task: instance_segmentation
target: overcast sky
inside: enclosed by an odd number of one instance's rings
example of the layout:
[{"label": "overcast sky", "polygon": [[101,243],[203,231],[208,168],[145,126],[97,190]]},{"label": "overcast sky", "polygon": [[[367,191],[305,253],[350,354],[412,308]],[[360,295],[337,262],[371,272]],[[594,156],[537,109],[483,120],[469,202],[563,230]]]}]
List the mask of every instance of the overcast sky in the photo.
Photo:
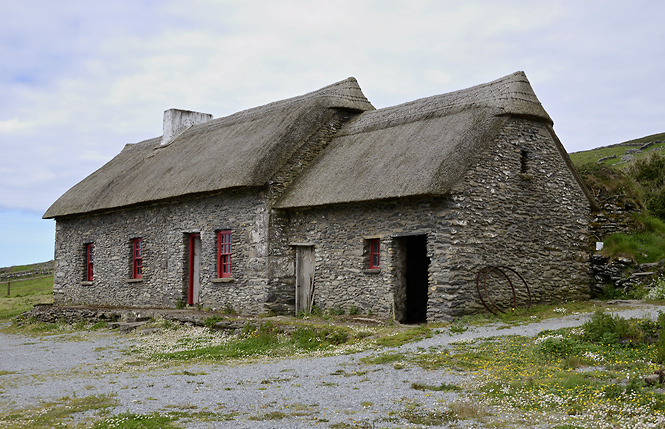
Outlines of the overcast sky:
[{"label": "overcast sky", "polygon": [[490,81],[519,70],[525,71],[539,99],[553,119],[555,130],[569,153],[665,131],[665,24],[665,1],[526,0],[476,1],[317,0],[241,1],[187,0],[37,1],[3,1],[0,31],[0,144],[0,267],[52,260],[55,222],[40,217],[57,197],[117,154],[124,145],[161,135],[163,111],[171,107],[199,111],[219,116],[305,93],[353,75],[367,96],[377,109]]}]

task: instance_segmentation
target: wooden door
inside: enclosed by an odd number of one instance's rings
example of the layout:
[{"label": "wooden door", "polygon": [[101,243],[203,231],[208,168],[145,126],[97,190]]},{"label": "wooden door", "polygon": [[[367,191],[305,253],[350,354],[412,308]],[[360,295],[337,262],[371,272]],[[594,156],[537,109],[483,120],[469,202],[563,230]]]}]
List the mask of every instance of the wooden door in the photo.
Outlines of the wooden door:
[{"label": "wooden door", "polygon": [[296,279],[296,314],[302,311],[306,313],[310,313],[311,309],[314,290],[314,273],[315,267],[314,246],[296,246],[296,253],[295,271]]}]

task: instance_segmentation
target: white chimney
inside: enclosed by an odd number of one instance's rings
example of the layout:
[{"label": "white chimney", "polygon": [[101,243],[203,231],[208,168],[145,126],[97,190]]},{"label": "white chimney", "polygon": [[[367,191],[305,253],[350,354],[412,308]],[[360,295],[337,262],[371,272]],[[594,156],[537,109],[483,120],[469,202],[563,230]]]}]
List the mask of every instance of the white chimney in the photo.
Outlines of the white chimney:
[{"label": "white chimney", "polygon": [[167,146],[171,143],[181,134],[189,128],[195,125],[210,121],[214,117],[210,114],[178,109],[169,109],[164,112],[163,127],[163,136],[159,147],[163,147]]}]

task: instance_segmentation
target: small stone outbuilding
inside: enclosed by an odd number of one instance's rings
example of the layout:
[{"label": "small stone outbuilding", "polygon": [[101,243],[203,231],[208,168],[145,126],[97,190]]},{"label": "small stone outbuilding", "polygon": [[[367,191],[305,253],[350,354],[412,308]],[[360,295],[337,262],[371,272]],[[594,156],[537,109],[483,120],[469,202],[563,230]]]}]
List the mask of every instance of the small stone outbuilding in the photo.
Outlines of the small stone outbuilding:
[{"label": "small stone outbuilding", "polygon": [[[443,321],[484,309],[478,278],[487,290],[485,299],[504,305],[526,305],[529,298],[521,286],[528,285],[532,303],[588,298],[589,280],[587,265],[588,217],[593,201],[581,183],[545,112],[522,71],[486,84],[378,110],[364,96],[354,77],[306,94],[216,119],[206,114],[173,109],[164,112],[164,136],[125,146],[120,154],[60,197],[43,216],[56,219],[54,296],[56,304],[87,304],[135,307],[174,307],[186,304],[252,314],[308,312],[313,308],[340,309],[408,322]],[[505,267],[503,273],[518,273],[524,279],[507,283],[505,276],[479,276],[489,266]]]}]

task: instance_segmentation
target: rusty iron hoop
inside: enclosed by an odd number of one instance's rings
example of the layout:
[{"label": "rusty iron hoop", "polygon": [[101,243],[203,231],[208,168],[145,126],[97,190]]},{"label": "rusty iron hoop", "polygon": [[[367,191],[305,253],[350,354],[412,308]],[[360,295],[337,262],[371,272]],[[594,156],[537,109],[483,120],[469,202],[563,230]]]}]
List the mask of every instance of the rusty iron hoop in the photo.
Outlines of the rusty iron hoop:
[{"label": "rusty iron hoop", "polygon": [[491,306],[499,312],[507,313],[497,305],[491,297],[487,288],[487,278],[490,272],[496,270],[504,276],[510,285],[513,297],[513,312],[517,306],[515,286],[513,284],[510,278],[504,270],[509,271],[516,275],[522,282],[527,292],[528,299],[527,310],[530,309],[531,303],[531,293],[528,284],[520,274],[515,270],[506,266],[488,266],[479,270],[476,279],[476,287],[478,295],[482,303],[488,311],[495,315],[497,314],[488,304],[483,297],[480,287],[480,276],[484,271],[483,282],[483,288]]}]

